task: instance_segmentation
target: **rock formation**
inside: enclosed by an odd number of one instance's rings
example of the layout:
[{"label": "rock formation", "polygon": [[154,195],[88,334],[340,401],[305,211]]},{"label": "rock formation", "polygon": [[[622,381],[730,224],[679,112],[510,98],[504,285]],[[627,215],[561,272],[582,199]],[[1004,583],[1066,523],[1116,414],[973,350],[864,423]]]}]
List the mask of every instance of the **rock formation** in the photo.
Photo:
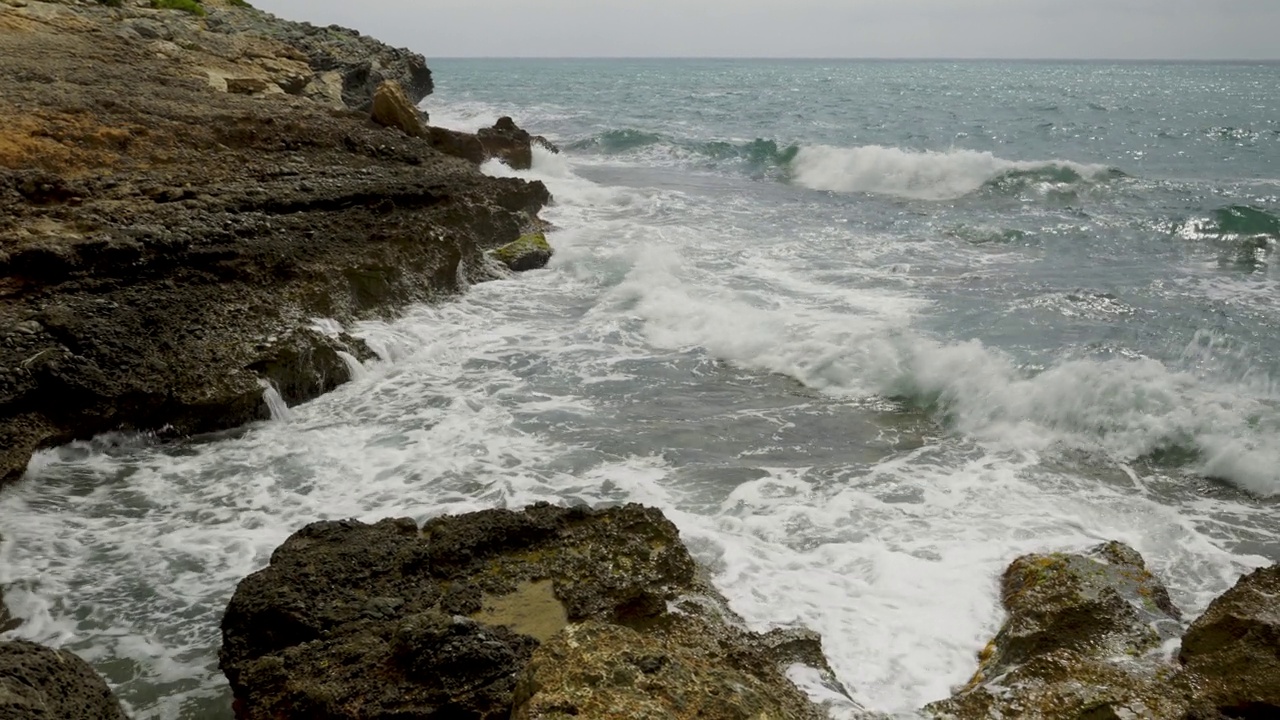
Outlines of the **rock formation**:
[{"label": "rock formation", "polygon": [[1201,617],[1194,622],[1183,638],[1179,657],[1191,679],[1195,709],[1200,717],[1211,718],[1216,714],[1236,718],[1280,717],[1280,565],[1273,565],[1245,576],[1229,591],[1215,600]]},{"label": "rock formation", "polygon": [[546,266],[554,252],[542,232],[533,232],[522,236],[515,241],[492,251],[495,258],[511,270],[518,272],[542,268]]},{"label": "rock formation", "polygon": [[1180,615],[1162,584],[1147,571],[1140,555],[1129,547],[1113,541],[1084,554],[1033,555],[1019,558],[1009,568],[1002,579],[1002,601],[1009,617],[982,655],[979,669],[969,684],[952,698],[928,708],[937,716],[965,718],[1008,717],[1043,718],[1122,717],[1176,717],[1184,708],[1180,698],[1170,695],[1165,686],[1175,668],[1158,654],[1162,641],[1178,636]]},{"label": "rock formation", "polygon": [[930,705],[925,711],[934,717],[961,720],[1017,717],[1038,720],[1123,719],[1199,720],[1280,717],[1280,581],[1280,567],[1273,566],[1247,576],[1210,606],[1183,636],[1179,664],[1167,652],[1182,631],[1181,616],[1161,582],[1148,571],[1139,553],[1114,541],[1080,554],[1031,555],[1014,560],[1002,579],[1002,600],[1009,618],[979,657],[979,668],[973,678],[950,699]]},{"label": "rock formation", "polygon": [[[221,664],[234,690],[238,718],[508,718],[561,718],[662,717],[817,719],[824,714],[785,678],[781,667],[795,658],[780,651],[784,645],[744,630],[700,575],[673,525],[655,510],[633,505],[604,510],[566,509],[542,504],[521,511],[493,510],[432,520],[420,529],[410,520],[387,520],[371,526],[352,521],[317,523],[299,531],[274,553],[270,566],[241,582],[224,616]],[[799,644],[813,649],[817,640],[801,635]]]},{"label": "rock formation", "polygon": [[262,382],[274,384],[289,404],[306,400],[348,379],[340,353],[369,357],[360,340],[311,329],[312,318],[352,319],[392,314],[407,303],[436,297],[489,274],[484,252],[519,239],[550,196],[541,184],[482,176],[472,164],[441,154],[429,142],[367,121],[375,88],[387,79],[400,85],[411,108],[432,85],[422,58],[344,30],[283,22],[250,8],[212,6],[204,19],[177,11],[35,0],[20,7],[0,6],[0,484],[19,478],[33,450],[114,429],[134,429],[178,436],[231,427],[265,416]]},{"label": "rock formation", "polygon": [[69,652],[47,648],[25,641],[0,642],[0,716],[8,720],[126,720],[118,702],[105,683],[84,660]]}]

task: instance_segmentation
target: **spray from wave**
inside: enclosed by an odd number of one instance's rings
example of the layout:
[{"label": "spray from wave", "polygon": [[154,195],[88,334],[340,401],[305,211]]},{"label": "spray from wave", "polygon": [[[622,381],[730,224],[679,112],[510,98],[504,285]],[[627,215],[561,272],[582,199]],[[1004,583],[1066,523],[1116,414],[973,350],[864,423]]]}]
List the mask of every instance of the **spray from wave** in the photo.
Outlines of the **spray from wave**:
[{"label": "spray from wave", "polygon": [[849,193],[868,193],[927,200],[957,199],[986,188],[1001,194],[1015,194],[1034,184],[1069,185],[1118,177],[1119,172],[1105,165],[1084,164],[1061,160],[1041,161],[1013,161],[1000,158],[991,153],[971,150],[929,151],[913,151],[876,145],[848,148],[821,145],[801,147],[791,164],[792,178],[795,183],[811,189]]},{"label": "spray from wave", "polygon": [[[1280,435],[1280,393],[1269,378],[1200,373],[1153,359],[1063,359],[1042,370],[1025,367],[1007,354],[976,341],[948,343],[902,328],[900,317],[851,316],[842,310],[801,305],[762,309],[731,293],[691,295],[679,258],[650,256],[615,290],[615,298],[644,320],[647,340],[656,346],[684,350],[697,348],[741,366],[788,375],[811,387],[834,395],[890,398],[930,412],[952,431],[984,442],[1022,451],[1080,450],[1124,463],[1174,457],[1185,470],[1225,481],[1261,496],[1280,496],[1280,451],[1270,439]],[[1204,366],[1203,358],[1189,358],[1188,365]]]}]

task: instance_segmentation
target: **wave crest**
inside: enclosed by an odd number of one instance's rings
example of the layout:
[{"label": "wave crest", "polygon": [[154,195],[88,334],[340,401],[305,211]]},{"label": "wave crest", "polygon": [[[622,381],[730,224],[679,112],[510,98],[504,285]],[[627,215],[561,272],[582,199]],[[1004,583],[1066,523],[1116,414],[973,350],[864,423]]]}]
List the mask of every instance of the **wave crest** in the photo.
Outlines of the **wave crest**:
[{"label": "wave crest", "polygon": [[802,147],[791,164],[793,182],[811,189],[837,192],[882,194],[915,199],[940,200],[960,198],[986,188],[1001,194],[1021,193],[1034,185],[1071,185],[1115,178],[1124,174],[1105,165],[1078,163],[1062,160],[1024,162],[1002,159],[989,152],[969,150],[931,151],[914,151],[876,145],[849,148],[821,145]]}]

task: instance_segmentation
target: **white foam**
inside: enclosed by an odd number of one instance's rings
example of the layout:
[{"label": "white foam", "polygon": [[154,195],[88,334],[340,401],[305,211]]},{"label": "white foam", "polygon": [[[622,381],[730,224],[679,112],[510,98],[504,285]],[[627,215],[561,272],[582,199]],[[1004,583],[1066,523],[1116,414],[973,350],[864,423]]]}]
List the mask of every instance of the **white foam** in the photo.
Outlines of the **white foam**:
[{"label": "white foam", "polygon": [[270,416],[273,420],[282,421],[291,419],[291,413],[290,409],[278,390],[270,381],[264,380],[259,380],[260,384],[263,388],[263,400],[269,410]]},{"label": "white foam", "polygon": [[1109,171],[1105,165],[1083,164],[1060,160],[1036,162],[1012,161],[997,157],[989,152],[960,149],[945,151],[918,151],[873,145],[849,148],[818,145],[802,147],[791,164],[794,182],[811,189],[841,192],[860,192],[929,200],[954,199],[973,193],[989,181],[1007,172],[1067,168],[1087,179]]}]

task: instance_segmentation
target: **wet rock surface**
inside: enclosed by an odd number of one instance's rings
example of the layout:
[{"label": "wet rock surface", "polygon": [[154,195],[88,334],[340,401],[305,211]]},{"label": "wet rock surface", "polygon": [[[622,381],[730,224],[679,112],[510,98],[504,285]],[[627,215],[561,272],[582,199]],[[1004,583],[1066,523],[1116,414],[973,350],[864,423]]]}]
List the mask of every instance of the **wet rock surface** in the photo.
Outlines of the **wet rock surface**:
[{"label": "wet rock surface", "polygon": [[430,142],[370,122],[367,107],[379,82],[394,79],[413,103],[432,87],[422,58],[343,30],[283,22],[257,11],[209,1],[205,19],[173,10],[35,1],[20,7],[0,6],[0,485],[20,477],[33,450],[116,429],[152,431],[177,436],[227,428],[266,416],[262,382],[274,383],[289,402],[304,401],[348,379],[342,355],[369,358],[368,348],[351,336],[309,330],[314,318],[353,319],[389,316],[405,304],[456,292],[472,277],[488,277],[486,251],[518,239],[550,196],[541,184],[485,177],[472,164],[436,151]]},{"label": "wet rock surface", "polygon": [[1280,717],[1280,566],[1271,566],[1246,575],[1229,591],[1214,601],[1202,616],[1193,623],[1183,638],[1179,657],[1191,678],[1194,705],[1199,717],[1221,716],[1239,718]]},{"label": "wet rock surface", "polygon": [[[998,718],[1132,720],[1151,718],[1174,720],[1209,720],[1280,717],[1280,566],[1261,569],[1243,577],[1182,634],[1181,615],[1162,584],[1147,569],[1138,552],[1113,541],[1081,554],[1058,553],[1026,556],[1013,561],[1002,580],[1002,600],[1009,618],[979,657],[979,668],[970,682],[949,699],[924,708],[928,716],[966,720]],[[1176,659],[1170,656],[1181,634],[1181,650]]]},{"label": "wet rock surface", "polygon": [[25,641],[0,642],[0,716],[8,720],[124,720],[125,716],[118,702],[102,678],[83,660],[72,653],[48,648]]},{"label": "wet rock surface", "polygon": [[554,252],[543,233],[537,232],[524,235],[517,240],[492,251],[495,258],[512,271],[519,272],[543,268],[548,264]]},{"label": "wet rock surface", "polygon": [[962,718],[1018,717],[1033,718],[1175,718],[1185,713],[1186,701],[1171,685],[1178,668],[1161,653],[1162,642],[1176,637],[1181,630],[1180,615],[1161,582],[1148,571],[1140,555],[1130,547],[1112,541],[1082,554],[1059,553],[1026,556],[1013,561],[1002,579],[1002,602],[1009,617],[980,657],[980,667],[970,682],[950,699],[925,708],[935,717]]},{"label": "wet rock surface", "polygon": [[387,520],[371,526],[351,521],[314,524],[297,533],[276,551],[269,567],[242,581],[224,616],[221,664],[232,686],[239,718],[508,718],[596,717],[818,718],[824,716],[783,676],[779,643],[743,630],[699,574],[673,525],[656,510],[633,505],[597,511],[539,505],[521,511],[493,510],[434,519],[420,529],[410,520]]}]

